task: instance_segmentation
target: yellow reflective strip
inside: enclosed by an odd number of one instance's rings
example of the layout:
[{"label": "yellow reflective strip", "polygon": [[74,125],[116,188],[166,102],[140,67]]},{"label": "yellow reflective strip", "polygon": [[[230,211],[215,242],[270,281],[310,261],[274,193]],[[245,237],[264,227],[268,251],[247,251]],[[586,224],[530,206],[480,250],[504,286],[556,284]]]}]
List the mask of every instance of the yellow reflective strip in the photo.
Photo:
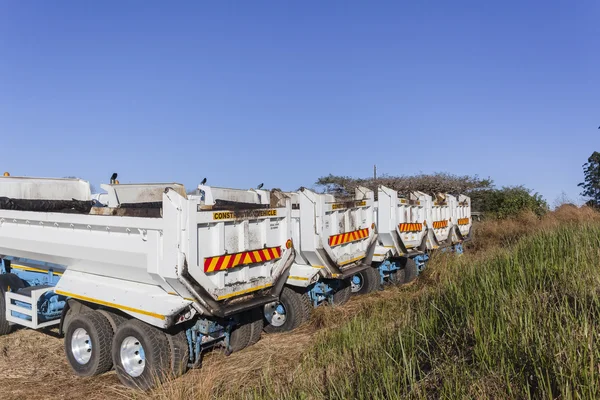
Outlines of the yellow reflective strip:
[{"label": "yellow reflective strip", "polygon": [[253,251],[254,259],[255,257],[256,262],[262,262],[263,260],[260,253],[258,252],[260,251]]},{"label": "yellow reflective strip", "polygon": [[223,270],[227,269],[227,265],[229,264],[229,260],[231,259],[232,255],[225,255],[224,258],[220,268],[220,270]]},{"label": "yellow reflective strip", "polygon": [[357,257],[353,259],[338,263],[340,265],[345,265],[359,260],[365,258],[365,255],[363,255],[358,257]]},{"label": "yellow reflective strip", "polygon": [[235,257],[232,266],[232,268],[240,264],[243,253],[238,253],[234,255],[236,256]]},{"label": "yellow reflective strip", "polygon": [[114,308],[120,309],[120,310],[133,312],[139,314],[150,316],[154,318],[165,320],[166,316],[151,312],[130,307],[117,304],[96,299],[72,293],[66,292],[59,290],[55,290],[55,293],[65,296],[74,298]]},{"label": "yellow reflective strip", "polygon": [[288,279],[300,280],[307,281],[309,280],[309,278],[296,276],[289,276]]},{"label": "yellow reflective strip", "polygon": [[209,267],[207,271],[208,272],[213,272],[218,262],[219,257],[212,257],[211,260]]},{"label": "yellow reflective strip", "polygon": [[325,268],[324,266],[316,265],[312,265],[313,268],[319,269],[323,269]]},{"label": "yellow reflective strip", "polygon": [[[20,270],[36,272],[46,273],[50,272],[47,270],[31,267],[15,264],[11,264],[11,268],[19,269]],[[60,276],[64,273],[60,272],[58,272],[52,271],[53,275],[58,275]]]},{"label": "yellow reflective strip", "polygon": [[218,300],[221,300],[229,298],[248,293],[266,288],[272,286],[272,282],[268,284],[243,290],[231,293],[226,295],[220,296],[217,297]]},{"label": "yellow reflective strip", "polygon": [[262,252],[263,256],[263,260],[265,261],[269,261],[271,260],[271,256],[269,250],[267,249],[263,249]]},{"label": "yellow reflective strip", "polygon": [[252,263],[252,259],[250,257],[250,253],[248,252],[246,253],[244,253],[244,255],[243,259],[242,264],[250,264]]}]

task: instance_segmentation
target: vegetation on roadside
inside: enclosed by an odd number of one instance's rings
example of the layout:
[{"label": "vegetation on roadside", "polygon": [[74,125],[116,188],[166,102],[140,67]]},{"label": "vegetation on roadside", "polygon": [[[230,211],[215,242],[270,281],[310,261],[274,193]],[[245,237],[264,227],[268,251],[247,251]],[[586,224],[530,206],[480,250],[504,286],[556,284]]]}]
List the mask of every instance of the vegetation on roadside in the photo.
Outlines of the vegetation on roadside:
[{"label": "vegetation on roadside", "polygon": [[437,193],[465,194],[471,197],[473,211],[484,212],[487,218],[501,219],[511,217],[515,217],[524,212],[530,211],[540,216],[546,213],[549,209],[548,205],[542,196],[523,186],[514,186],[497,188],[490,178],[482,179],[477,176],[460,176],[443,173],[436,173],[432,174],[422,174],[411,176],[383,176],[376,179],[370,178],[364,179],[330,175],[319,178],[316,183],[325,192],[330,193],[343,197],[353,195],[355,187],[362,186],[367,187],[376,192],[380,185],[386,186],[406,195],[412,191],[419,191],[433,195]]},{"label": "vegetation on roadside", "polygon": [[367,306],[342,326],[323,332],[302,362],[300,372],[286,379],[265,378],[260,387],[251,389],[252,396],[258,398],[326,398],[330,399],[421,398],[600,398],[600,300],[597,293],[600,283],[597,262],[600,251],[600,223],[562,224],[521,239],[510,251],[495,249],[490,254],[459,258],[450,256],[437,257],[418,286],[409,288],[395,296]]},{"label": "vegetation on roadside", "polygon": [[587,198],[588,200],[586,204],[591,207],[600,208],[600,152],[594,151],[583,166],[584,170],[584,182],[580,183],[577,185],[583,189],[581,195]]},{"label": "vegetation on roadside", "polygon": [[511,187],[504,187],[500,189],[487,189],[475,190],[468,193],[471,198],[472,209],[481,212],[485,213],[486,218],[503,219],[511,217],[515,217],[525,212],[531,212],[538,216],[544,215],[549,209],[548,205],[542,196],[522,186],[515,186]]}]

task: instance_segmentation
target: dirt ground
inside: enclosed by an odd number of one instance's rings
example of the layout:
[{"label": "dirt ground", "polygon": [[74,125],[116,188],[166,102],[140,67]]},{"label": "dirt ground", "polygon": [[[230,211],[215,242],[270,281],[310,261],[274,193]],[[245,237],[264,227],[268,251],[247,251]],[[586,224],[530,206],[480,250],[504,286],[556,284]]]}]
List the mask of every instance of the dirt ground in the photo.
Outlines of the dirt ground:
[{"label": "dirt ground", "polygon": [[311,322],[290,333],[269,335],[264,334],[257,344],[227,357],[217,350],[207,354],[200,369],[192,370],[181,377],[147,393],[129,389],[121,385],[114,371],[98,376],[80,379],[73,374],[64,354],[63,339],[57,336],[56,330],[36,331],[28,329],[15,329],[10,334],[0,337],[0,368],[2,375],[0,382],[0,399],[38,400],[43,399],[136,399],[170,400],[175,399],[205,399],[217,397],[236,398],[237,389],[251,382],[255,384],[260,377],[283,374],[292,380],[299,367],[300,361],[316,335],[349,319],[369,303],[385,297],[397,295],[397,288],[388,288],[387,290],[353,298],[343,307],[319,307],[313,314]]},{"label": "dirt ground", "polygon": [[28,329],[16,329],[8,335],[0,337],[0,368],[2,375],[0,382],[0,398],[5,399],[83,399],[90,400],[114,398],[131,399],[161,399],[184,398],[208,398],[214,395],[213,389],[224,383],[226,378],[230,396],[235,393],[235,385],[244,385],[250,376],[256,377],[273,367],[285,365],[289,362],[297,362],[308,345],[314,330],[312,326],[306,326],[293,333],[277,335],[266,335],[255,345],[228,357],[217,351],[210,352],[205,358],[202,368],[190,371],[180,378],[167,383],[157,390],[147,393],[128,389],[121,384],[113,371],[96,377],[84,378],[75,377],[64,356],[63,339],[57,336],[56,331],[36,331]]}]

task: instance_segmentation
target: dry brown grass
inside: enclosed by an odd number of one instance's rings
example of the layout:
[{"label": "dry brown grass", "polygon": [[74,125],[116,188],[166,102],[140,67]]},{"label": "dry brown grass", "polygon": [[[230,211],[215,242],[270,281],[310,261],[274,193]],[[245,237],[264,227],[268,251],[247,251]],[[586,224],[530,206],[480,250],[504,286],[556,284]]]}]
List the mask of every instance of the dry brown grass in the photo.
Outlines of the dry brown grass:
[{"label": "dry brown grass", "polygon": [[[0,338],[0,369],[3,373],[3,378],[0,382],[1,399],[44,399],[48,398],[93,400],[98,399],[136,399],[177,400],[222,398],[227,399],[241,398],[239,393],[256,388],[257,382],[265,382],[266,378],[276,385],[297,380],[315,379],[307,376],[309,372],[300,370],[303,358],[316,338],[347,322],[361,311],[372,310],[373,306],[384,301],[418,296],[447,277],[443,273],[446,256],[437,257],[436,265],[409,287],[393,287],[365,296],[355,297],[343,307],[322,307],[316,310],[310,323],[291,333],[270,335],[265,335],[256,345],[227,357],[217,352],[210,353],[206,356],[202,367],[147,393],[132,390],[122,387],[113,372],[97,377],[79,379],[72,374],[64,356],[63,340],[45,332],[21,329]],[[518,238],[541,230],[552,229],[564,223],[582,223],[586,221],[600,221],[600,214],[586,207],[580,208],[565,206],[540,218],[527,214],[515,219],[499,221],[485,221],[474,226],[474,239],[469,245],[473,259],[483,257],[493,248],[509,245]]]},{"label": "dry brown grass", "polygon": [[473,227],[474,232],[473,239],[468,245],[468,249],[478,251],[484,251],[497,246],[505,247],[510,245],[523,236],[542,230],[548,230],[553,229],[564,223],[579,223],[595,221],[600,221],[600,213],[589,207],[583,207],[579,208],[571,205],[563,205],[554,211],[546,214],[542,217],[537,217],[534,213],[530,212],[523,213],[519,217],[500,220],[487,220],[479,223],[475,223]]}]

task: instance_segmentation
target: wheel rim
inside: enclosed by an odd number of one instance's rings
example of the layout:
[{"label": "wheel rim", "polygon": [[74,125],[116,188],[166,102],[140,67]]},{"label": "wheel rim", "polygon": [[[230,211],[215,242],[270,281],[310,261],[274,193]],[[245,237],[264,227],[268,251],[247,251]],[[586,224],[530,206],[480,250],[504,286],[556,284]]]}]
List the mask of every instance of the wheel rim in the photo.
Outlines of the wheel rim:
[{"label": "wheel rim", "polygon": [[285,308],[282,303],[278,302],[272,302],[264,305],[264,314],[265,318],[269,324],[275,327],[279,327],[286,323],[287,317]]},{"label": "wheel rim", "polygon": [[133,377],[138,377],[143,373],[145,366],[145,353],[143,347],[138,339],[132,336],[129,336],[122,341],[120,348],[120,353],[121,363],[126,373]]},{"label": "wheel rim", "polygon": [[364,283],[364,279],[361,273],[358,274],[355,274],[352,278],[350,283],[351,285],[351,292],[354,293],[360,291],[362,288]]},{"label": "wheel rim", "polygon": [[72,354],[75,359],[79,364],[84,365],[88,363],[91,358],[92,352],[92,344],[91,339],[87,331],[83,328],[77,328],[73,333],[71,339],[71,350]]}]

